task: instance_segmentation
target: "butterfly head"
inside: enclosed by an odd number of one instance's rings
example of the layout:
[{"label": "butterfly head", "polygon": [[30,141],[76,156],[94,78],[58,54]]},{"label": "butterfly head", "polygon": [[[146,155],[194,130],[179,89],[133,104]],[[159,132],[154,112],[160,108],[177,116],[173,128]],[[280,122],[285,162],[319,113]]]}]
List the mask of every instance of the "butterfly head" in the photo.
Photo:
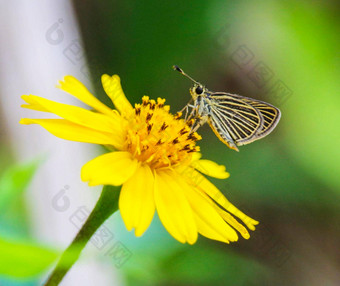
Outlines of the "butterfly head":
[{"label": "butterfly head", "polygon": [[190,88],[190,93],[192,97],[194,100],[199,96],[204,96],[205,92],[206,92],[206,88],[202,85],[198,83],[195,83],[193,87]]}]

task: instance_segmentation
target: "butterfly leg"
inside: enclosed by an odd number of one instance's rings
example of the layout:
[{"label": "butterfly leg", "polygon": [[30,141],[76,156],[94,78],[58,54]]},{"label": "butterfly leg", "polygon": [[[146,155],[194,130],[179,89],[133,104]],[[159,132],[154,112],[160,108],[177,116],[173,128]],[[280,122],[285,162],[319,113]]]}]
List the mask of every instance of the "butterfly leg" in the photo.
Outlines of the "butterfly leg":
[{"label": "butterfly leg", "polygon": [[187,116],[189,112],[189,107],[193,107],[192,106],[190,103],[192,102],[192,97],[189,102],[179,111],[179,113],[183,113],[185,110],[185,121],[187,117]]},{"label": "butterfly leg", "polygon": [[194,105],[188,104],[187,107],[190,108],[191,108],[191,112],[190,112],[189,116],[186,116],[189,114],[187,113],[186,112],[185,121],[189,121],[194,115],[196,110],[196,107]]},{"label": "butterfly leg", "polygon": [[[183,113],[183,111],[185,111],[185,115],[184,120],[187,121],[191,119],[194,115],[196,109],[194,105],[188,104],[183,108],[183,109],[178,112],[179,113]],[[191,108],[190,115],[189,112],[189,108]]]}]

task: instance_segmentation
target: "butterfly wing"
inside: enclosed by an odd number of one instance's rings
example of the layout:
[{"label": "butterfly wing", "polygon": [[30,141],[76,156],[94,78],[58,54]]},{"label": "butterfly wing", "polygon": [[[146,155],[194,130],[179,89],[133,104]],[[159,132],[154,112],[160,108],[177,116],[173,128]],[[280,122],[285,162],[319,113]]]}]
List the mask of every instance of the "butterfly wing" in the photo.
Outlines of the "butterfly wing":
[{"label": "butterfly wing", "polygon": [[234,140],[231,136],[227,128],[225,127],[228,125],[224,124],[221,124],[221,121],[218,119],[214,118],[214,115],[212,115],[208,117],[208,122],[211,128],[217,137],[225,144],[230,148],[236,151],[239,151],[236,144]]},{"label": "butterfly wing", "polygon": [[231,148],[237,150],[237,146],[248,144],[256,140],[255,137],[263,127],[264,121],[261,113],[258,109],[242,99],[242,97],[226,93],[213,93],[208,96],[211,101],[211,106],[208,123],[221,141]]},{"label": "butterfly wing", "polygon": [[[211,93],[209,96],[215,104],[213,104],[215,112],[212,112],[212,121],[221,119],[226,120],[226,125],[230,126],[228,130],[237,145],[245,145],[262,138],[272,132],[280,120],[281,114],[280,110],[272,105],[262,101],[233,94],[225,93]],[[216,129],[216,124],[211,123],[211,126],[215,125]]]},{"label": "butterfly wing", "polygon": [[263,128],[257,132],[255,136],[255,140],[261,139],[262,138],[266,136],[272,132],[278,123],[281,117],[281,113],[280,110],[272,105],[265,102],[249,98],[245,98],[244,100],[258,110],[259,110],[263,118]]}]

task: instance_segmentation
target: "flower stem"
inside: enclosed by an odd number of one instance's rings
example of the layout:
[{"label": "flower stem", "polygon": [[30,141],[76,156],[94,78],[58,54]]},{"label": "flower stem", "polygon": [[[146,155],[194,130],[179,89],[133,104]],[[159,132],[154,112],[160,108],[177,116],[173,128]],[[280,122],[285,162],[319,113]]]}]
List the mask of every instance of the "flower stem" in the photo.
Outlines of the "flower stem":
[{"label": "flower stem", "polygon": [[104,186],[100,197],[91,213],[82,227],[72,242],[62,255],[58,263],[46,282],[44,286],[52,286],[58,285],[80,256],[81,252],[84,248],[92,236],[97,230],[105,221],[108,218],[116,211],[118,210],[118,202],[120,190],[120,187]]}]

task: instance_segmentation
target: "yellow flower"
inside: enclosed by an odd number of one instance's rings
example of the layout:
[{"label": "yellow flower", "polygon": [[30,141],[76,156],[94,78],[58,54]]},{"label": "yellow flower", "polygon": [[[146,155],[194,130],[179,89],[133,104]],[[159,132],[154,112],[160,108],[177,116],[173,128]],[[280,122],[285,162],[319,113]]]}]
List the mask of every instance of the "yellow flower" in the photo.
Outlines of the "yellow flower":
[{"label": "yellow flower", "polygon": [[113,111],[93,96],[82,83],[72,76],[66,76],[58,87],[72,95],[94,109],[93,111],[74,106],[59,103],[33,95],[22,95],[26,104],[21,107],[55,114],[64,119],[21,119],[20,124],[38,124],[57,137],[68,140],[105,145],[112,151],[95,158],[84,165],[81,171],[81,178],[91,186],[100,185],[122,185],[119,203],[121,215],[128,230],[135,229],[135,236],[141,236],[149,226],[156,210],[163,225],[172,236],[180,242],[192,244],[196,242],[199,233],[208,238],[228,243],[238,240],[237,230],[244,238],[249,239],[249,234],[245,227],[236,220],[234,216],[242,220],[249,229],[253,230],[258,222],[247,216],[230,203],[218,189],[201,174],[221,179],[229,177],[224,167],[208,160],[200,160],[199,148],[195,142],[202,138],[196,133],[190,133],[191,121],[187,122],[180,118],[181,114],[171,115],[169,105],[164,105],[165,100],[160,98],[155,101],[144,95],[141,104],[135,104],[134,109],[124,94],[118,76],[102,75],[103,87],[117,109]]}]

